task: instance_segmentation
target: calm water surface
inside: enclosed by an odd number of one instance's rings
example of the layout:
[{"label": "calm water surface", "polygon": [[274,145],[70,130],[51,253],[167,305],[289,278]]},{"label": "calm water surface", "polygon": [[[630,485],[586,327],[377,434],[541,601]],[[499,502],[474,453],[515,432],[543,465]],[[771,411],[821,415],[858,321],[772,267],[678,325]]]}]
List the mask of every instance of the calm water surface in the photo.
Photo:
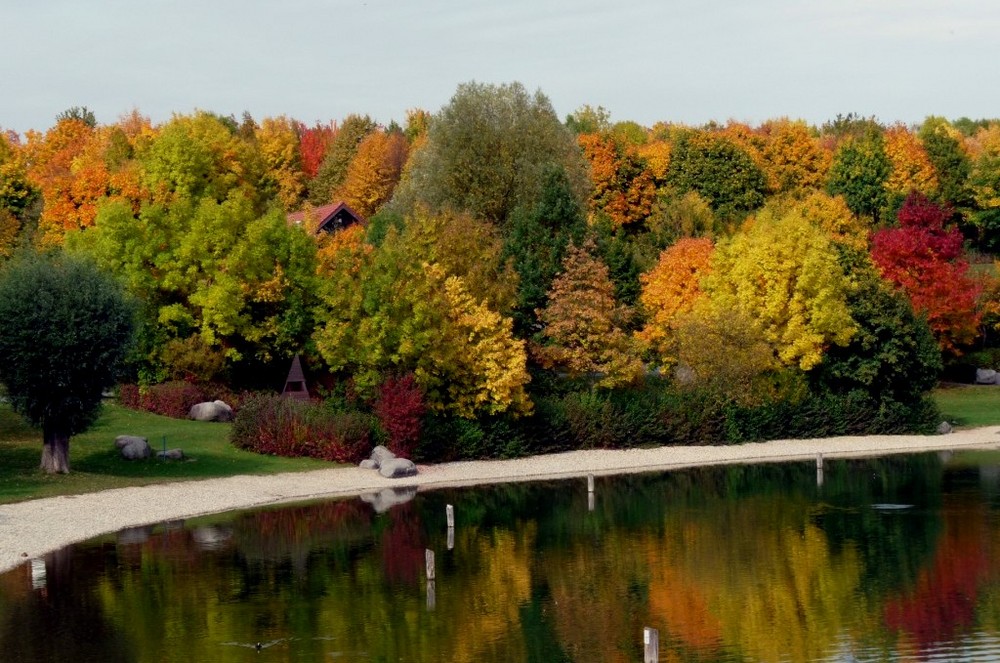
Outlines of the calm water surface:
[{"label": "calm water surface", "polygon": [[[426,492],[380,513],[370,502],[350,499],[266,509],[126,531],[71,547],[0,576],[0,660],[11,662],[464,661],[489,662],[642,661],[642,627],[659,629],[661,661],[1000,661],[1000,455],[985,452],[829,462],[821,478],[812,463],[728,467],[598,479],[592,504],[584,480]],[[432,587],[425,580],[425,552],[435,550],[437,579]],[[444,511],[447,503],[455,505],[456,525],[450,547]]]}]

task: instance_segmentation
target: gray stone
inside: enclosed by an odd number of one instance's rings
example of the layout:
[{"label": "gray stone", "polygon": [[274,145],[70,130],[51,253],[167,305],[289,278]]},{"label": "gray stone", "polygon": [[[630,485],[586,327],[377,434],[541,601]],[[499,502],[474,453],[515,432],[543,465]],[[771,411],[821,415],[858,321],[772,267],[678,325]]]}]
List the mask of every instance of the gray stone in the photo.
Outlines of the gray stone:
[{"label": "gray stone", "polygon": [[385,488],[378,492],[363,494],[360,497],[363,501],[372,505],[376,513],[384,513],[394,506],[400,505],[410,501],[417,495],[417,486],[408,486],[410,487],[392,488]]},{"label": "gray stone", "polygon": [[164,452],[164,451],[157,452],[157,458],[169,460],[183,460],[185,457],[183,451],[179,447],[174,449],[170,449]]},{"label": "gray stone", "polygon": [[379,474],[386,478],[397,478],[413,476],[417,474],[417,470],[416,466],[411,460],[403,458],[394,458],[386,460],[380,463]]},{"label": "gray stone", "polygon": [[148,439],[144,437],[125,435],[118,435],[115,440],[115,444],[116,448],[121,449],[130,444],[135,443],[148,443]]},{"label": "gray stone", "polygon": [[198,403],[190,409],[188,417],[196,421],[213,422],[225,422],[232,421],[233,417],[233,413],[231,407],[221,400],[210,402]]},{"label": "gray stone", "polygon": [[379,467],[377,462],[369,458],[363,460],[359,463],[359,467],[363,469],[377,470]]},{"label": "gray stone", "polygon": [[382,465],[384,461],[396,458],[395,454],[394,454],[384,446],[378,444],[372,451],[369,458],[374,461],[377,467]]},{"label": "gray stone", "polygon": [[953,428],[951,424],[946,421],[942,421],[938,426],[936,430],[937,433],[942,435],[949,434],[953,432]]},{"label": "gray stone", "polygon": [[976,369],[976,384],[985,385],[990,385],[997,384],[997,379],[998,375],[996,370],[990,369]]},{"label": "gray stone", "polygon": [[120,449],[121,456],[127,460],[141,460],[149,458],[152,454],[152,450],[145,438],[139,438],[128,443]]}]

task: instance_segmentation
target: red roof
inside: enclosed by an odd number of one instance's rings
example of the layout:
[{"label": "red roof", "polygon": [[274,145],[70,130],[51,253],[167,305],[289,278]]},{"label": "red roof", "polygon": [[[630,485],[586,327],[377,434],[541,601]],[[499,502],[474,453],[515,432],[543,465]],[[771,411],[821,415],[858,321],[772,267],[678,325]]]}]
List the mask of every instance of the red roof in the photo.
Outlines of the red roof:
[{"label": "red roof", "polygon": [[289,224],[302,225],[307,222],[312,226],[308,228],[314,235],[324,230],[333,230],[337,228],[325,228],[332,220],[339,219],[343,221],[342,226],[352,225],[356,223],[363,223],[365,220],[344,202],[340,201],[317,207],[310,207],[288,214],[286,218]]}]

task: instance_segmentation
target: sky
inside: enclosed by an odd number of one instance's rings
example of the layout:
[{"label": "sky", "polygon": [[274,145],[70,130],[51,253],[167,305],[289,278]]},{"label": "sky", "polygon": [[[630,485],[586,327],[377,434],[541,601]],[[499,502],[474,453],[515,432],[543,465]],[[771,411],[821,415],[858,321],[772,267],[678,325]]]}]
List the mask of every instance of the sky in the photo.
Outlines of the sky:
[{"label": "sky", "polygon": [[788,117],[818,124],[850,112],[888,122],[918,123],[929,115],[979,118],[1000,116],[1000,2],[989,0],[476,0],[0,0],[0,128],[21,132],[52,127],[57,114],[73,106],[87,106],[101,123],[111,123],[135,108],[157,123],[199,109],[240,117],[245,110],[256,118],[285,115],[309,124],[341,119],[351,113],[367,114],[380,123],[404,122],[407,109],[440,110],[462,82],[503,83],[517,81],[548,96],[560,119],[584,105],[605,107],[614,121],[704,123],[731,119],[756,124],[769,118]]}]

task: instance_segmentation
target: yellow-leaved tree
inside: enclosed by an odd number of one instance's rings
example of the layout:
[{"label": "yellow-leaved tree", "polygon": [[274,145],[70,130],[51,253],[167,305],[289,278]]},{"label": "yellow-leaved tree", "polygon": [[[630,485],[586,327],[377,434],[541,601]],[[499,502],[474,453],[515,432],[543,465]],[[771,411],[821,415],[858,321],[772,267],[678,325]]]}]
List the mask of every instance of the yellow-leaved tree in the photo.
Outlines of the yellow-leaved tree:
[{"label": "yellow-leaved tree", "polygon": [[709,238],[684,238],[661,253],[657,265],[650,271],[640,276],[642,287],[640,298],[646,317],[646,324],[636,335],[648,344],[662,364],[668,366],[676,362],[675,332],[680,315],[692,310],[696,302],[703,294],[699,284],[700,280],[708,274],[714,245]]},{"label": "yellow-leaved tree", "polygon": [[824,349],[831,344],[846,345],[856,329],[846,302],[851,284],[839,263],[835,247],[826,233],[793,211],[778,217],[764,211],[744,230],[730,239],[718,243],[712,262],[712,271],[703,284],[716,311],[733,311],[753,321],[781,364],[807,371],[822,362]]},{"label": "yellow-leaved tree", "polygon": [[937,174],[923,145],[918,137],[903,125],[897,124],[884,131],[885,151],[892,165],[889,177],[885,185],[890,192],[904,196],[912,191],[918,191],[925,195],[930,195],[938,186]]}]

